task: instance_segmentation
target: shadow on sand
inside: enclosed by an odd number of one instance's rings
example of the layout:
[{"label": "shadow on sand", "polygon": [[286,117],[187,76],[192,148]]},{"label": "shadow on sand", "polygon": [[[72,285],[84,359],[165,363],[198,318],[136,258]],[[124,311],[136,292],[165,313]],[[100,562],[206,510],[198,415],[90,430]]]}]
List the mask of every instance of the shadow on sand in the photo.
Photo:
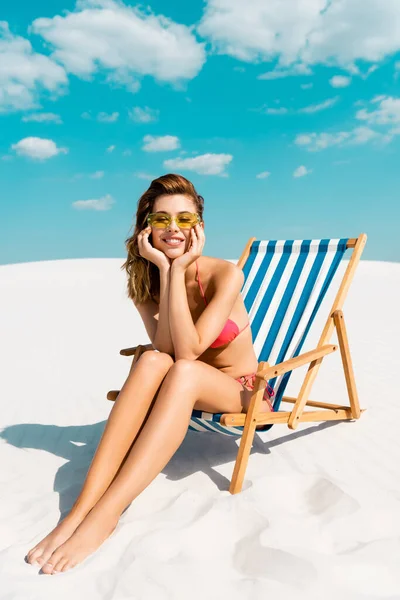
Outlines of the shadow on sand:
[{"label": "shadow on sand", "polygon": [[[93,424],[78,426],[62,426],[38,424],[20,424],[9,426],[0,431],[0,437],[10,444],[18,448],[40,449],[61,457],[68,461],[57,470],[53,490],[59,494],[60,521],[66,516],[80,492],[88,470],[104,429],[106,420]],[[176,453],[162,471],[171,481],[180,480],[199,470],[209,477],[220,491],[228,491],[230,481],[212,467],[234,461],[238,452],[237,437],[206,433],[199,433],[188,430],[186,437]],[[257,434],[255,437],[251,452],[269,454],[274,447],[335,425],[341,421],[324,422],[301,431],[294,431],[278,439],[264,442]]]}]

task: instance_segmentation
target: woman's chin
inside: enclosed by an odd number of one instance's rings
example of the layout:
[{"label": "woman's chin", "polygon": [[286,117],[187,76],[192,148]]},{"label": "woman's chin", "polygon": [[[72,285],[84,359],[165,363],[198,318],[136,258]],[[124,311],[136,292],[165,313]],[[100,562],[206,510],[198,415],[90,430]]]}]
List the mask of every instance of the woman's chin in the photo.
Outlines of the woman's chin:
[{"label": "woman's chin", "polygon": [[186,242],[185,244],[181,244],[177,247],[169,246],[166,244],[162,244],[162,248],[158,247],[157,249],[162,251],[166,256],[173,257],[177,257],[186,252]]},{"label": "woman's chin", "polygon": [[174,255],[183,254],[185,251],[185,249],[181,247],[177,248],[172,247],[168,247],[163,249],[164,253],[167,254],[173,253]]}]

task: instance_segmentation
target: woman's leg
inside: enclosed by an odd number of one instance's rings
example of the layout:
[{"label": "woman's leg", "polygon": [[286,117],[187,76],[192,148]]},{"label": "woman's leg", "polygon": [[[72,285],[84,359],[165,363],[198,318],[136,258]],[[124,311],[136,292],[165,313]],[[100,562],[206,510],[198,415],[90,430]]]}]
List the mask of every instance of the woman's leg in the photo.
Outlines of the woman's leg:
[{"label": "woman's leg", "polygon": [[89,469],[82,489],[70,512],[64,520],[47,536],[26,555],[29,563],[37,562],[42,566],[57,547],[68,539],[107,489],[121,468],[146,419],[157,396],[164,377],[174,362],[170,355],[153,351],[145,351],[131,369],[127,378],[110,413],[107,423]]},{"label": "woman's leg", "polygon": [[65,571],[79,563],[98,547],[114,530],[123,511],[150,483],[163,469],[180,445],[185,437],[193,408],[214,412],[241,412],[244,393],[242,385],[230,376],[201,361],[181,360],[174,362],[163,382],[156,401],[147,421],[129,454],[118,476],[70,538],[56,550],[43,567],[43,573]]}]

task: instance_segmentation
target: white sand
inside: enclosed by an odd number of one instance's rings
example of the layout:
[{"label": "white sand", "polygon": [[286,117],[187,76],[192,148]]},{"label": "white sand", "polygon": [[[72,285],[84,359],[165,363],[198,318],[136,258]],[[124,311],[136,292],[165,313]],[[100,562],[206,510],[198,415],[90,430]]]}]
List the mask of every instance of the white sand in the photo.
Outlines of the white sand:
[{"label": "white sand", "polygon": [[[163,600],[176,599],[312,599],[329,598],[352,599],[400,599],[400,439],[399,348],[400,264],[361,261],[344,307],[361,405],[367,410],[357,422],[301,425],[295,432],[280,424],[256,436],[241,494],[233,496],[227,491],[240,439],[206,433],[189,432],[177,453],[159,476],[126,511],[113,535],[85,562],[62,575],[38,576],[39,570],[24,562],[25,553],[52,529],[77,496],[113,403],[106,400],[107,390],[120,388],[127,374],[131,359],[119,355],[119,348],[149,342],[141,319],[125,293],[125,275],[119,268],[124,259],[86,259],[19,264],[0,267],[1,396],[0,439],[0,600],[107,599]],[[339,353],[326,357],[310,398],[341,403],[347,400]],[[305,367],[292,378],[286,395],[296,395]],[[318,338],[325,315],[320,314],[313,330]]]}]

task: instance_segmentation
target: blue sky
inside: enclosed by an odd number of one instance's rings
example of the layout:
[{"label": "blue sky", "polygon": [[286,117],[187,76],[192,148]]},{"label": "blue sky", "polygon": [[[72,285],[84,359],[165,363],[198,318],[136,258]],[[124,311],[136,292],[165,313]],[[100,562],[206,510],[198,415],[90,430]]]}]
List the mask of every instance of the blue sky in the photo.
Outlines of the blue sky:
[{"label": "blue sky", "polygon": [[168,1],[154,0],[145,5],[111,0],[60,0],[28,2],[21,0],[0,8],[0,264],[69,258],[125,257],[124,243],[133,222],[138,199],[153,178],[168,172],[178,172],[191,179],[205,199],[205,255],[238,258],[250,235],[262,239],[296,239],[354,237],[365,231],[369,238],[363,257],[370,260],[399,261],[400,107],[400,4],[395,0],[329,0],[249,0]]}]

